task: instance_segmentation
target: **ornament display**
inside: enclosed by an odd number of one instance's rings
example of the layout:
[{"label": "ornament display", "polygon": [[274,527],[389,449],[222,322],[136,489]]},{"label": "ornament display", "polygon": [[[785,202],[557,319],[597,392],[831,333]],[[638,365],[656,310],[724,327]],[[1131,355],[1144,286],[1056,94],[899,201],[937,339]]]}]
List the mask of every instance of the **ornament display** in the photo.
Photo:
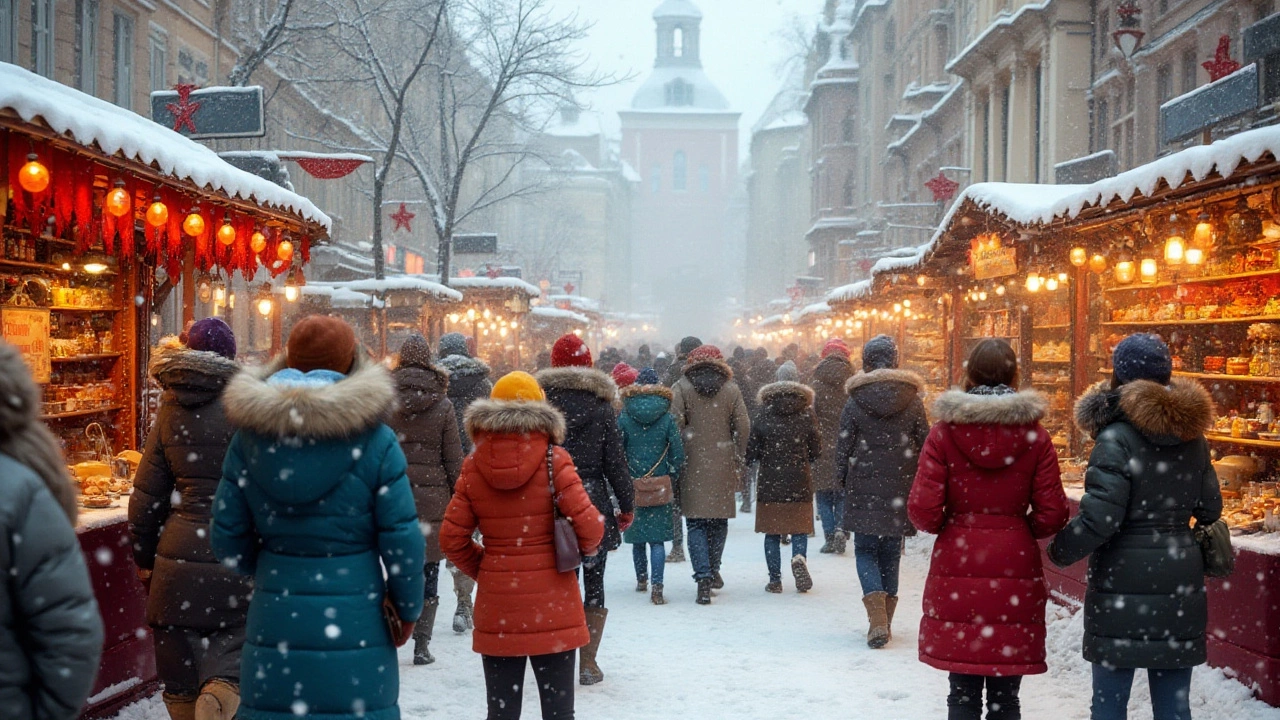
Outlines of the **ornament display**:
[{"label": "ornament display", "polygon": [[285,262],[289,262],[292,260],[294,253],[294,244],[289,240],[285,239],[280,242],[277,247],[277,256],[280,261]]},{"label": "ornament display", "polygon": [[217,238],[220,243],[225,246],[230,246],[235,242],[236,236],[235,228],[228,219],[224,218],[224,222],[217,232]]}]

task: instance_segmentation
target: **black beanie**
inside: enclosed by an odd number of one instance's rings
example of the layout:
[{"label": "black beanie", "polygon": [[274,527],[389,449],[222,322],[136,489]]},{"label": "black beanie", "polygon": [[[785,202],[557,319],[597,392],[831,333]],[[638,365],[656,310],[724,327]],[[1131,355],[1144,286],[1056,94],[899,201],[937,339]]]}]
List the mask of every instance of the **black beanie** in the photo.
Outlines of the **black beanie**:
[{"label": "black beanie", "polygon": [[1114,348],[1112,362],[1116,383],[1120,385],[1137,380],[1150,380],[1166,386],[1171,380],[1172,366],[1171,352],[1164,341],[1154,334],[1138,333],[1125,338]]},{"label": "black beanie", "polygon": [[870,371],[889,368],[896,368],[898,364],[898,352],[895,342],[890,336],[882,334],[871,339],[864,345],[862,353],[862,363],[864,371]]},{"label": "black beanie", "polygon": [[676,350],[678,357],[685,357],[695,349],[703,345],[701,340],[693,336],[689,336],[682,339],[678,344]]}]

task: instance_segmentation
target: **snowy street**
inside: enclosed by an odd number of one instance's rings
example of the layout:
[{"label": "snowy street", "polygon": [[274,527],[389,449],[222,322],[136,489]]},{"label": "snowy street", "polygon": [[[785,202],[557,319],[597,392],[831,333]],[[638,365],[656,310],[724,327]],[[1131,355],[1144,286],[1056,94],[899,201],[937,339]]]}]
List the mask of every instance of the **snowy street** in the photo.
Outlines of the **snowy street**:
[{"label": "snowy street", "polygon": [[[635,593],[629,545],[610,555],[607,579],[609,622],[599,658],[606,682],[577,690],[577,717],[586,719],[669,720],[674,717],[777,720],[858,715],[886,720],[945,717],[946,675],[920,663],[916,656],[916,635],[931,536],[909,540],[902,568],[903,598],[890,647],[874,651],[865,646],[866,624],[852,556],[820,555],[812,541],[810,563],[816,587],[806,595],[797,595],[790,577],[785,577],[783,595],[765,594],[766,575],[761,536],[752,532],[753,515],[731,521],[723,571],[726,585],[709,608],[696,606],[689,563],[667,565],[666,606],[651,606],[647,594]],[[441,603],[432,650],[438,662],[426,667],[412,667],[410,648],[401,649],[401,712],[404,720],[483,718],[485,702],[480,657],[471,652],[470,636],[456,636],[448,628],[454,604],[448,575],[441,579]],[[1050,673],[1025,679],[1022,692],[1024,717],[1081,720],[1089,717],[1090,675],[1079,649],[1083,619],[1051,604],[1048,643]],[[1192,688],[1192,709],[1196,720],[1280,720],[1280,711],[1253,699],[1243,686],[1225,678],[1220,670],[1197,667]],[[125,709],[115,720],[165,720],[167,716],[158,697]],[[1145,677],[1139,674],[1130,708],[1131,720],[1151,720]],[[529,673],[525,685],[525,718],[538,718],[536,693]]]}]

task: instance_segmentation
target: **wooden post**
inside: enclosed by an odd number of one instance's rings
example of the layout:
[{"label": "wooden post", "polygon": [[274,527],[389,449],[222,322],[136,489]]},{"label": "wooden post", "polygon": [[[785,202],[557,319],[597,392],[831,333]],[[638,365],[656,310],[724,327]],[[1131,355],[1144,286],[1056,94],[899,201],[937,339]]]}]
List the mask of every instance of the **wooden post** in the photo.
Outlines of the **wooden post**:
[{"label": "wooden post", "polygon": [[185,332],[187,328],[194,320],[196,296],[195,292],[194,269],[194,249],[188,249],[184,256],[182,270],[182,327],[179,332]]},{"label": "wooden post", "polygon": [[[1090,271],[1085,267],[1077,267],[1072,299],[1070,322],[1072,383],[1071,388],[1073,398],[1078,398],[1086,391],[1092,379],[1089,374],[1093,364],[1090,357],[1089,296]],[[1070,451],[1074,455],[1078,454],[1082,448],[1080,433],[1072,423]]]},{"label": "wooden post", "polygon": [[953,288],[949,302],[951,350],[951,362],[948,370],[952,384],[957,383],[962,376],[962,365],[964,361],[964,338],[965,334],[963,312],[963,303],[959,301],[959,288]]}]

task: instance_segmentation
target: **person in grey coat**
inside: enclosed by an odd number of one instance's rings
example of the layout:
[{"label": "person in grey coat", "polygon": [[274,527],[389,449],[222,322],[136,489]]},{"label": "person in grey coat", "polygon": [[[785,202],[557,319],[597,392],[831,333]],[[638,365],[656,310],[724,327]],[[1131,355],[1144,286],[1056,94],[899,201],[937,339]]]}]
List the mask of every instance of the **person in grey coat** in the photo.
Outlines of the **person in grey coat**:
[{"label": "person in grey coat", "polygon": [[0,568],[7,579],[0,591],[0,718],[7,720],[70,720],[77,717],[95,680],[105,632],[83,556],[73,527],[76,515],[75,493],[56,439],[39,420],[41,393],[16,348],[0,340]]},{"label": "person in grey coat", "polygon": [[844,554],[847,547],[847,538],[843,523],[844,493],[833,471],[835,467],[835,452],[839,437],[841,418],[848,399],[846,384],[853,372],[849,348],[842,339],[832,338],[823,345],[822,358],[814,370],[810,386],[815,393],[814,408],[822,444],[822,453],[816,462],[813,480],[816,504],[824,535],[824,543],[819,552],[826,553]]},{"label": "person in grey coat", "polygon": [[1084,605],[1083,657],[1093,664],[1093,720],[1124,720],[1135,669],[1147,668],[1155,718],[1190,720],[1189,691],[1193,666],[1206,662],[1207,601],[1202,553],[1191,532],[1190,521],[1205,527],[1220,518],[1223,500],[1204,433],[1211,426],[1213,411],[1210,395],[1197,381],[1171,378],[1172,362],[1168,347],[1155,335],[1135,334],[1123,339],[1113,351],[1113,381],[1093,387],[1076,405],[1076,424],[1094,438],[1079,514],[1054,539],[1047,551],[1052,562],[1064,567],[1089,557],[1088,583]]}]

